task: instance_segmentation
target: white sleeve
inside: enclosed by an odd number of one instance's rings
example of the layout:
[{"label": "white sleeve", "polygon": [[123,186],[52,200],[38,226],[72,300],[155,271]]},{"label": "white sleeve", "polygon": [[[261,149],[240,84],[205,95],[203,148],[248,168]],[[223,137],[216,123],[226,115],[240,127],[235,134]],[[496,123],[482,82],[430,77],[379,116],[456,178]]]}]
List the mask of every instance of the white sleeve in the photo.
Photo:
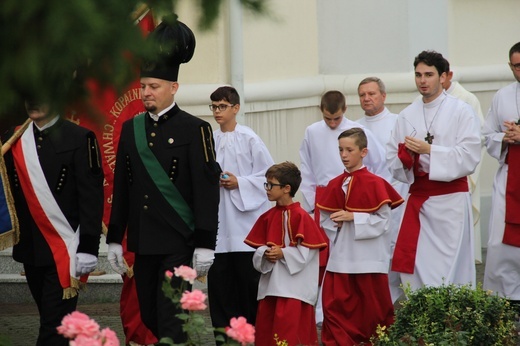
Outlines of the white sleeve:
[{"label": "white sleeve", "polygon": [[254,254],[252,259],[254,268],[259,272],[263,274],[265,274],[272,271],[273,268],[275,264],[266,260],[264,256],[263,256],[265,252],[268,248],[267,246],[262,246],[258,248],[257,248]]},{"label": "white sleeve", "polygon": [[504,132],[503,123],[503,118],[497,113],[498,103],[498,94],[495,94],[490,108],[487,115],[483,128],[483,133],[486,149],[490,156],[498,160],[499,164],[503,166],[507,152],[507,146],[503,145]]},{"label": "white sleeve", "polygon": [[388,233],[391,216],[391,210],[390,205],[386,204],[373,213],[362,213],[354,212],[354,223],[355,239],[358,240],[376,238],[387,232]]},{"label": "white sleeve", "polygon": [[[231,200],[238,210],[243,211],[250,211],[258,209],[266,202],[267,198],[263,185],[265,181],[265,174],[268,168],[274,164],[273,160],[265,144],[260,139],[256,140],[252,139],[247,143],[242,143],[249,145],[250,158],[241,159],[248,162],[239,162],[238,164],[248,165],[240,170],[250,172],[246,175],[240,175],[235,172],[230,172],[237,176],[238,184],[238,188],[230,191]],[[239,157],[237,160],[241,160]]]},{"label": "white sleeve", "polygon": [[300,168],[302,179],[300,190],[303,197],[302,203],[302,207],[308,212],[312,212],[315,207],[315,197],[316,191],[317,181],[312,168],[312,160],[309,146],[308,137],[308,130],[306,130],[305,135],[299,150],[300,158]]},{"label": "white sleeve", "polygon": [[293,275],[305,269],[307,265],[310,258],[311,258],[310,253],[311,249],[305,247],[298,244],[297,246],[288,246],[282,249],[284,256],[280,261],[285,265],[289,273]]},{"label": "white sleeve", "polygon": [[456,131],[456,141],[454,145],[431,145],[429,172],[429,176],[431,180],[448,182],[472,174],[480,161],[481,157],[480,122],[475,115],[473,110],[467,103],[462,103],[462,107],[455,109],[461,113],[456,129],[448,129],[448,131]]}]

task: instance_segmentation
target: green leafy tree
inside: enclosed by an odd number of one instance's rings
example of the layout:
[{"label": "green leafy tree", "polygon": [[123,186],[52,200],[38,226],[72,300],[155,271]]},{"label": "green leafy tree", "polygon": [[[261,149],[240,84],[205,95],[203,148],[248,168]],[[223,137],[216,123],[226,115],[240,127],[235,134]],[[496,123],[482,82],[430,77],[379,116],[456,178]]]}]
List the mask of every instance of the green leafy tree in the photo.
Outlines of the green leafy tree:
[{"label": "green leafy tree", "polygon": [[[49,100],[59,109],[86,95],[84,79],[93,78],[104,84],[122,88],[136,77],[138,59],[144,58],[149,50],[139,30],[134,24],[133,14],[139,6],[146,5],[153,10],[155,16],[160,18],[165,14],[174,12],[179,0],[150,0],[142,2],[135,0],[112,1],[90,0],[47,0],[43,1],[25,0],[1,0],[0,5],[0,92],[2,99],[0,106],[0,114],[6,114],[28,97]],[[218,18],[222,5],[227,1],[219,0],[196,0],[200,9],[199,28],[209,30]],[[265,10],[265,0],[240,0],[243,6],[259,14]]]}]

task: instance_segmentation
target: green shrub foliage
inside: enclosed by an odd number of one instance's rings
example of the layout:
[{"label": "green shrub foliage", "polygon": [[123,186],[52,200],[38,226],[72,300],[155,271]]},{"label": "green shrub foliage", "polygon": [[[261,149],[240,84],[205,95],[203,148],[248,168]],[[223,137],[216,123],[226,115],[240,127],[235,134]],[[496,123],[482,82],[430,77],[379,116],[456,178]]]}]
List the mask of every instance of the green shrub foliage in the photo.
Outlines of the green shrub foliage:
[{"label": "green shrub foliage", "polygon": [[405,289],[408,300],[401,302],[402,307],[396,311],[395,323],[387,329],[379,328],[376,336],[372,338],[373,345],[377,346],[404,345],[476,345],[482,346],[499,345],[516,345],[518,338],[518,334],[515,323],[518,318],[507,300],[498,296],[490,291],[484,291],[480,285],[475,289],[469,285],[460,286],[451,284],[438,287],[425,287],[413,292],[409,287]]}]

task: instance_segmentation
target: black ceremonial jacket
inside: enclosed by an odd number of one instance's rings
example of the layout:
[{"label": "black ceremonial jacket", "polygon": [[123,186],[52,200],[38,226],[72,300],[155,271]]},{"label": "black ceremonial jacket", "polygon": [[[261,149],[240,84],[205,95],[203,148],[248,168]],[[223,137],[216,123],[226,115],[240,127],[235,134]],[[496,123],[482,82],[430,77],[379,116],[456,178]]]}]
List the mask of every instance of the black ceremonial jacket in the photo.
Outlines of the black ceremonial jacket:
[{"label": "black ceremonial jacket", "polygon": [[[103,174],[99,148],[94,133],[69,121],[60,118],[55,124],[41,132],[35,127],[34,133],[39,161],[47,182],[58,205],[72,228],[77,231],[79,225],[80,241],[77,252],[88,253],[97,256],[102,227],[103,205],[104,201],[103,190]],[[50,248],[30,213],[14,165],[12,150],[5,154],[5,160],[20,226],[20,241],[13,249],[13,257],[16,261],[36,265],[51,265],[54,261]]]},{"label": "black ceremonial jacket", "polygon": [[112,209],[107,239],[107,243],[120,243],[128,226],[128,249],[138,254],[170,254],[187,247],[201,247],[215,249],[218,222],[219,182],[220,167],[216,161],[211,126],[206,122],[181,110],[176,105],[155,122],[146,112],[145,119],[146,142],[148,146],[171,182],[172,187],[176,187],[194,215],[194,231],[190,229],[161,193],[148,173],[137,150],[134,133],[134,119],[130,119],[123,124],[118,147],[114,177],[114,189]]}]

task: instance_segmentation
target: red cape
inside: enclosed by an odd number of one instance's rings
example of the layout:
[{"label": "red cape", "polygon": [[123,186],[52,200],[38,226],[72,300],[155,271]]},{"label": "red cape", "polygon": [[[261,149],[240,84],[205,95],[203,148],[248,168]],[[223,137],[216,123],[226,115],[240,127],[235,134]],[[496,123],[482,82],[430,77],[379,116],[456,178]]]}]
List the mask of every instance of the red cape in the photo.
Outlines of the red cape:
[{"label": "red cape", "polygon": [[[322,230],[317,226],[315,222],[305,210],[301,208],[300,203],[296,202],[286,206],[275,206],[260,216],[244,241],[248,245],[255,248],[265,245],[272,246],[274,245],[282,247],[291,246],[296,246],[300,240],[300,245],[313,249],[320,248],[325,248],[327,244],[326,236]],[[285,231],[283,223],[285,210],[288,214],[288,219],[290,244],[285,244]]]},{"label": "red cape", "polygon": [[[365,167],[350,173],[346,172],[331,180],[327,186],[320,201],[317,205],[318,208],[325,211],[333,212],[341,210],[346,210],[352,212],[365,212],[369,213],[377,210],[383,205],[388,203],[393,210],[405,201],[386,180],[370,172]],[[351,181],[348,185],[346,197],[342,187],[345,180],[350,177]]]}]

